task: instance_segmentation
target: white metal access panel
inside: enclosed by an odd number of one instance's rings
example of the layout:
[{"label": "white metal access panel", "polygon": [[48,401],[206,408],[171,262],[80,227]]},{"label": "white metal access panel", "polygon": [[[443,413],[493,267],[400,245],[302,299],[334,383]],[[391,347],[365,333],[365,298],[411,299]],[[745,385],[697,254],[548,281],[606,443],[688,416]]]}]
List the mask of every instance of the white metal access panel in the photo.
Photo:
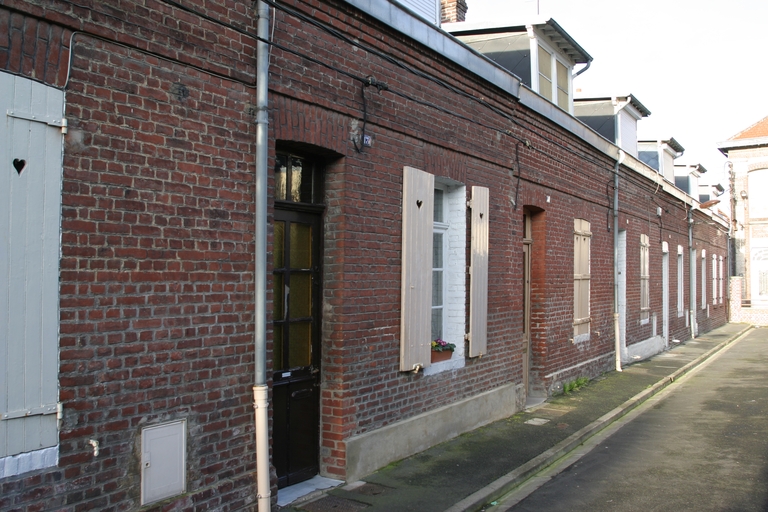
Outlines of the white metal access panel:
[{"label": "white metal access panel", "polygon": [[57,446],[58,356],[58,275],[59,271],[62,164],[62,133],[67,126],[63,119],[64,96],[62,91],[24,78],[0,72],[0,223],[0,458]]}]

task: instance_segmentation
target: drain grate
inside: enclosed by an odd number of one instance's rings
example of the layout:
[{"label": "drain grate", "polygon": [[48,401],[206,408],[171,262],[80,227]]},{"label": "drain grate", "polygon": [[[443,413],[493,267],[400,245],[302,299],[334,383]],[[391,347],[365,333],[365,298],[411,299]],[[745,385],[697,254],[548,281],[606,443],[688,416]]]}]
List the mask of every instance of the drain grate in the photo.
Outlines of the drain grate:
[{"label": "drain grate", "polygon": [[366,509],[369,505],[331,495],[327,495],[321,499],[301,505],[301,509],[310,512],[358,512]]},{"label": "drain grate", "polygon": [[386,490],[391,488],[380,485],[372,483],[365,483],[365,484],[355,489],[353,491],[366,496],[375,496],[379,495],[384,494]]}]

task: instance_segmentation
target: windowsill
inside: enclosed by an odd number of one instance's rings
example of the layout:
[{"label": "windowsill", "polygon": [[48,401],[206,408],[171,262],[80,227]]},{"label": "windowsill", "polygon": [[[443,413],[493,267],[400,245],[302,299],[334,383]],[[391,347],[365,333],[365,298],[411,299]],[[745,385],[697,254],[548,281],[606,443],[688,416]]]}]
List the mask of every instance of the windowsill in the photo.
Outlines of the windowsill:
[{"label": "windowsill", "polygon": [[465,359],[463,355],[454,352],[453,357],[449,360],[431,364],[430,366],[424,369],[424,375],[426,376],[433,375],[447,371],[462,368],[465,366]]},{"label": "windowsill", "polygon": [[648,318],[646,319],[641,319],[640,321],[640,325],[646,325],[650,323],[650,319]]},{"label": "windowsill", "polygon": [[0,457],[0,479],[24,474],[33,471],[56,466],[58,462],[59,448],[56,446],[19,454],[5,457]]},{"label": "windowsill", "polygon": [[584,334],[580,334],[573,337],[573,342],[574,344],[578,343],[582,343],[591,339],[591,333],[586,333]]}]

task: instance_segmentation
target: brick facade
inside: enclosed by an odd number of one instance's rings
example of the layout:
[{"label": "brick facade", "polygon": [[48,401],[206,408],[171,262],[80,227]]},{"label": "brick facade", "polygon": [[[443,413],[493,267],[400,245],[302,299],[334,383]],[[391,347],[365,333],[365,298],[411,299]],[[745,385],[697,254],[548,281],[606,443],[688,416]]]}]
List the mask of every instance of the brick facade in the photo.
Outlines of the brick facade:
[{"label": "brick facade", "polygon": [[[345,479],[347,440],[507,385],[522,386],[523,320],[523,212],[532,211],[533,227],[531,302],[531,387],[548,394],[579,376],[593,377],[613,367],[614,258],[612,214],[614,161],[596,148],[450,61],[341,1],[295,0],[287,9],[275,9],[274,40],[292,51],[271,47],[269,118],[270,165],[277,147],[295,148],[324,158],[323,285],[320,473]],[[142,427],[181,417],[188,421],[187,494],[161,502],[153,510],[241,510],[254,508],[253,361],[255,94],[255,11],[249,2],[209,0],[187,11],[172,2],[129,0],[84,9],[63,0],[8,1],[0,10],[0,69],[65,89],[69,132],[65,138],[60,276],[60,399],[64,406],[57,467],[0,479],[1,510],[132,510],[139,507],[140,431]],[[431,375],[399,371],[402,167],[412,166],[466,185],[488,187],[491,192],[487,355],[466,361],[462,368]],[[651,180],[625,165],[620,171],[619,225],[627,237],[627,346],[653,336],[652,324],[639,322],[639,238],[646,233],[651,239],[651,314],[662,320],[661,242],[670,247],[670,338],[689,339],[688,316],[675,313],[677,245],[684,247],[685,307],[690,307],[687,207]],[[587,219],[591,225],[591,331],[589,341],[573,341],[573,218]],[[693,248],[726,257],[726,230],[698,211],[693,223]],[[705,331],[726,322],[725,301],[709,309],[696,308],[699,329]],[[389,91],[364,86],[344,73],[386,81]],[[364,124],[373,146],[355,149]],[[322,27],[331,27],[372,50],[354,46]],[[94,458],[89,440],[99,439],[101,454]],[[321,23],[315,26],[296,16],[293,9]],[[484,98],[484,104],[468,99],[462,92]],[[321,66],[306,56],[336,67]]]}]

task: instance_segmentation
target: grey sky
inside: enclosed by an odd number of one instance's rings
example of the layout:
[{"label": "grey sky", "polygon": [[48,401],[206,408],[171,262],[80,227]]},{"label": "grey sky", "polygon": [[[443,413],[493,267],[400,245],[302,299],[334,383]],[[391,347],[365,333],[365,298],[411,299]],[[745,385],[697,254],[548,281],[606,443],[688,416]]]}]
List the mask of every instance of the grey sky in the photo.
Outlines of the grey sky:
[{"label": "grey sky", "polygon": [[[765,56],[768,51],[768,0],[697,1],[687,0],[538,0],[541,16],[555,19],[594,59],[590,69],[574,80],[574,89],[582,89],[575,96],[604,96],[634,94],[653,114],[638,123],[638,134],[641,139],[664,139],[673,137],[685,147],[685,154],[675,163],[702,164],[709,171],[701,181],[727,183],[722,174],[725,159],[716,148],[716,143],[727,139],[768,115],[768,61]],[[467,21],[500,20],[506,16],[519,21],[518,12],[536,9],[536,0],[468,0]]]}]

